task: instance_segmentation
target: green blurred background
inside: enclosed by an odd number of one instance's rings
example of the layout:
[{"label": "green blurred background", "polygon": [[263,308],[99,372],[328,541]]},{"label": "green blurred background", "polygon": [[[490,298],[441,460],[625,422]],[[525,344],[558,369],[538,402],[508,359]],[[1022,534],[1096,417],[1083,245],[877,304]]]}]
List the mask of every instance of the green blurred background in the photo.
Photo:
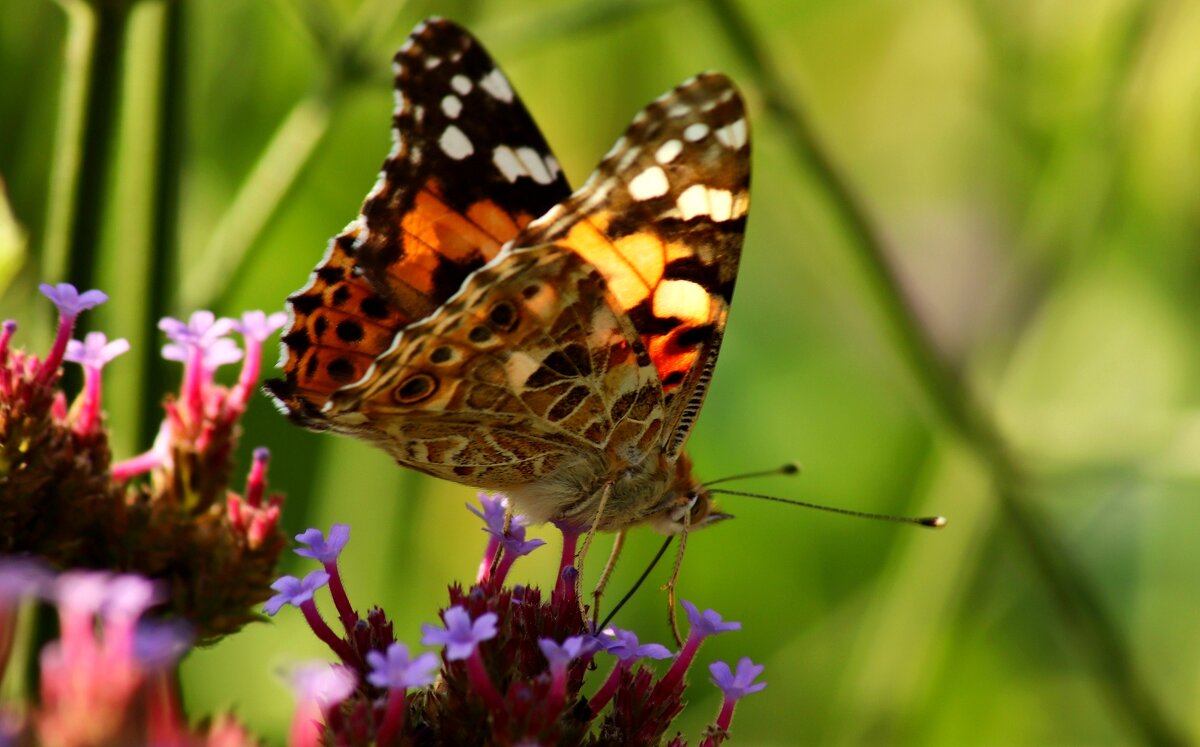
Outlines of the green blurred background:
[{"label": "green blurred background", "polygon": [[[1200,292],[1200,3],[1129,0],[851,0],[399,2],[338,0],[105,1],[95,39],[101,74],[81,79],[75,64],[86,57],[86,15],[73,0],[5,0],[0,26],[0,168],[9,203],[0,213],[0,313],[23,321],[19,343],[42,349],[49,342],[50,305],[34,298],[36,282],[69,279],[108,290],[114,299],[84,323],[130,339],[138,350],[110,367],[106,404],[119,458],[148,447],[160,397],[179,372],[156,362],[155,317],[210,307],[221,313],[277,308],[306,278],[329,237],[354,217],[389,147],[390,56],[421,17],[436,12],[468,25],[504,68],[577,185],[643,104],[700,69],[727,71],[750,99],[754,145],[753,199],[739,286],[717,374],[690,446],[700,476],[708,478],[799,460],[802,476],[749,481],[737,487],[868,511],[947,515],[942,532],[844,518],[731,497],[723,505],[739,518],[690,538],[680,595],[744,623],[744,631],[710,641],[701,659],[749,657],[766,664],[767,689],[741,704],[733,729],[738,744],[1182,744],[1200,734]],[[347,521],[354,529],[345,564],[352,601],[387,609],[410,643],[443,602],[447,582],[472,576],[485,541],[463,504],[474,491],[402,471],[361,443],[299,431],[260,398],[246,419],[241,464],[256,444],[272,448],[271,485],[289,496],[284,520],[293,531]],[[187,659],[183,685],[193,715],[230,707],[273,743],[281,743],[292,702],[277,673],[296,659],[327,656],[296,615],[286,612]],[[669,642],[663,594],[646,588],[618,619],[646,639]],[[694,743],[720,703],[697,666],[680,728]],[[648,529],[635,533],[611,589],[626,589],[660,542]],[[558,541],[542,528],[552,547],[517,565],[514,580],[550,584]],[[70,115],[79,90],[94,93],[84,119]]]}]

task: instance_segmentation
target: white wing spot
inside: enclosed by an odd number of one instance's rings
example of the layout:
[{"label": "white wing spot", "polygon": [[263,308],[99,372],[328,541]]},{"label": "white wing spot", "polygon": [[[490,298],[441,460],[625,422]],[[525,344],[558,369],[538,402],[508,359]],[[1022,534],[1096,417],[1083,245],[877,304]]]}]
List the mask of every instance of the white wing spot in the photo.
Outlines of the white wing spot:
[{"label": "white wing spot", "polygon": [[452,124],[443,133],[438,143],[445,154],[454,160],[461,160],[473,154],[474,148],[471,142],[463,132]]},{"label": "white wing spot", "polygon": [[689,220],[700,215],[708,215],[710,211],[707,188],[701,184],[694,184],[681,193],[677,199],[676,204],[683,220]]},{"label": "white wing spot", "polygon": [[511,148],[505,145],[496,147],[493,153],[493,162],[503,175],[510,183],[516,181],[520,176],[527,175],[527,171]]},{"label": "white wing spot", "polygon": [[733,196],[731,192],[727,190],[717,189],[708,189],[708,199],[711,219],[717,222],[723,222],[728,220],[732,217],[733,207]]},{"label": "white wing spot", "polygon": [[663,143],[655,152],[655,159],[661,164],[667,164],[674,160],[679,154],[683,148],[682,142],[677,139],[672,139]]},{"label": "white wing spot", "polygon": [[703,123],[698,122],[690,125],[683,131],[684,138],[690,142],[696,142],[706,137],[709,132],[709,127]]},{"label": "white wing spot", "polygon": [[462,109],[462,103],[460,99],[453,95],[447,95],[442,100],[441,107],[446,116],[452,119],[457,118]]},{"label": "white wing spot", "polygon": [[691,280],[663,280],[655,290],[652,305],[654,316],[664,319],[673,318],[702,323],[709,319],[711,302],[709,294],[701,286]]},{"label": "white wing spot", "polygon": [[556,178],[562,173],[561,167],[553,155],[546,155],[544,159],[545,164],[553,179]]},{"label": "white wing spot", "polygon": [[747,135],[746,123],[744,119],[739,119],[734,122],[719,129],[715,133],[718,140],[727,146],[735,150],[740,148],[746,143]]},{"label": "white wing spot", "polygon": [[611,158],[624,149],[626,143],[626,139],[622,134],[606,154],[604,155],[602,161]]},{"label": "white wing spot", "polygon": [[669,109],[667,113],[669,117],[675,118],[684,116],[691,112],[691,107],[685,104],[676,104]]},{"label": "white wing spot", "polygon": [[662,168],[658,166],[651,166],[643,171],[631,180],[628,186],[630,195],[636,200],[641,201],[659,197],[667,193],[669,188],[667,177]]},{"label": "white wing spot", "polygon": [[461,74],[456,74],[451,80],[451,86],[455,91],[461,95],[466,95],[472,90],[473,85],[469,78]]},{"label": "white wing spot", "polygon": [[494,98],[506,103],[511,103],[514,98],[513,90],[504,75],[497,69],[493,69],[492,71],[479,80],[479,84],[483,88]]},{"label": "white wing spot", "polygon": [[427,70],[431,70],[434,69],[440,65],[442,61],[439,57],[427,57],[424,63]]},{"label": "white wing spot", "polygon": [[540,154],[535,149],[526,146],[517,149],[515,155],[524,166],[525,172],[536,182],[540,184],[549,184],[553,179],[546,166]]}]

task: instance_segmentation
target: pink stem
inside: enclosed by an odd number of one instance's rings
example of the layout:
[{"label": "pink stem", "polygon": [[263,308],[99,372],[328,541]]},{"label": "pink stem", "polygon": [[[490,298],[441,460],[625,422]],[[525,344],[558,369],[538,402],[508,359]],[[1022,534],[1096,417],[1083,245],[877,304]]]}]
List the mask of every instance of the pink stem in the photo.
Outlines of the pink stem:
[{"label": "pink stem", "polygon": [[492,565],[500,546],[499,538],[493,535],[489,535],[489,540],[479,567],[476,583],[481,585],[488,580]]},{"label": "pink stem", "polygon": [[676,687],[690,666],[704,638],[699,635],[689,635],[680,653],[666,674],[656,686],[654,691],[655,695],[668,692]]},{"label": "pink stem", "polygon": [[352,665],[358,661],[358,657],[351,647],[342,639],[337,636],[320,615],[313,600],[309,599],[299,605],[310,627],[320,640],[326,643],[343,662]]},{"label": "pink stem", "polygon": [[328,583],[333,601],[338,612],[340,620],[348,635],[352,632],[354,625],[358,620],[358,616],[349,601],[336,561],[324,563],[324,570],[330,575]]},{"label": "pink stem", "polygon": [[41,384],[48,382],[62,363],[62,359],[73,332],[76,316],[60,316],[56,336],[51,349],[38,370],[36,381]]},{"label": "pink stem", "polygon": [[399,688],[393,688],[389,692],[384,719],[376,734],[376,744],[384,747],[394,741],[403,728],[406,715],[406,690]]},{"label": "pink stem", "polygon": [[495,717],[500,717],[504,712],[504,704],[502,699],[491,680],[485,668],[480,650],[477,646],[466,662],[469,680],[474,688],[482,698]]},{"label": "pink stem", "polygon": [[154,449],[114,464],[111,469],[113,481],[122,482],[140,474],[143,474],[161,466],[162,462],[161,456]]},{"label": "pink stem", "polygon": [[597,715],[607,704],[611,699],[619,685],[623,672],[629,669],[633,661],[632,658],[628,661],[618,661],[600,688],[588,702],[593,716]]},{"label": "pink stem", "polygon": [[83,402],[76,428],[77,433],[88,434],[94,431],[99,416],[101,387],[101,369],[93,366],[86,366],[84,370],[85,376],[85,382],[83,396]]}]

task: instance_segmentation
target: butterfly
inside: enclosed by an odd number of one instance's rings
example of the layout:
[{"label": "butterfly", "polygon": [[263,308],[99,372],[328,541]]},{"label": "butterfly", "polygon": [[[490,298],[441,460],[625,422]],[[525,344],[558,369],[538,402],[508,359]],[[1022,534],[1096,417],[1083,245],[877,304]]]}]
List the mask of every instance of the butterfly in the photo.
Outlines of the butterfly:
[{"label": "butterfly", "polygon": [[619,532],[646,523],[671,536],[726,518],[696,478],[684,449],[712,377],[733,293],[747,215],[750,160],[748,124],[741,96],[726,76],[707,72],[684,82],[641,111],[583,186],[572,193],[558,163],[504,74],[470,33],[445,19],[430,19],[417,26],[394,58],[397,104],[393,119],[393,147],[357,218],[333,239],[306,286],[288,298],[291,324],[283,336],[283,378],[268,382],[266,389],[289,418],[309,429],[350,435],[381,447],[401,465],[463,484],[505,493],[514,510],[535,521]]}]

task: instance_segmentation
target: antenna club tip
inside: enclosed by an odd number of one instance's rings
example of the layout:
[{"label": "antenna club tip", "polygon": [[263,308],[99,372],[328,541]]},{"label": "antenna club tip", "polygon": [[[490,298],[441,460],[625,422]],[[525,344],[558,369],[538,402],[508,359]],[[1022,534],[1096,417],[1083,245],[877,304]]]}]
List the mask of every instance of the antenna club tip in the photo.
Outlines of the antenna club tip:
[{"label": "antenna club tip", "polygon": [[800,465],[794,462],[784,464],[780,469],[780,473],[784,475],[793,475],[799,473],[801,469]]},{"label": "antenna club tip", "polygon": [[946,518],[942,516],[936,516],[919,519],[919,524],[932,528],[941,528],[946,526],[947,522]]}]

